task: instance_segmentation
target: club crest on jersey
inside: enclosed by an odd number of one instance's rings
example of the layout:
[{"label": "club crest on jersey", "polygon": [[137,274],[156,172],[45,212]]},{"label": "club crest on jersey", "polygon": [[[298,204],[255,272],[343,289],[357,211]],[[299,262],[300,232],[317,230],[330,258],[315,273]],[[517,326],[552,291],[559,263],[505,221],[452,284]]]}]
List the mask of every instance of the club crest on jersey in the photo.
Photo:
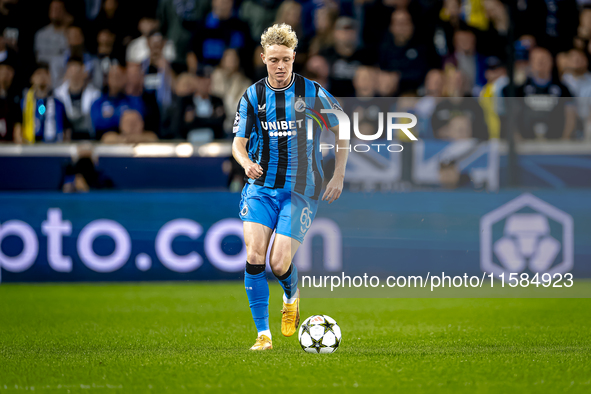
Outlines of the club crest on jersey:
[{"label": "club crest on jersey", "polygon": [[296,112],[304,112],[306,108],[306,104],[303,98],[298,98],[295,103],[294,107]]}]

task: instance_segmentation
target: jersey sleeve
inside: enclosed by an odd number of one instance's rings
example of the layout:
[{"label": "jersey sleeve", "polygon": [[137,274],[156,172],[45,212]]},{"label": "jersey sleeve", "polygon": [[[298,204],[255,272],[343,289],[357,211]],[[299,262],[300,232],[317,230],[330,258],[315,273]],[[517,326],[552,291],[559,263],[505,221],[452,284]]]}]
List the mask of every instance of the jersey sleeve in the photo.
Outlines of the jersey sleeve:
[{"label": "jersey sleeve", "polygon": [[249,138],[252,131],[254,127],[254,110],[247,97],[247,93],[245,93],[241,99],[240,99],[233,123],[233,128],[232,130],[236,137]]},{"label": "jersey sleeve", "polygon": [[[318,86],[316,103],[317,109],[320,113],[320,109],[330,109],[343,111],[340,105],[336,99],[325,89],[321,86]],[[339,124],[338,119],[335,115],[331,114],[321,114],[326,120],[329,127],[333,127]]]}]

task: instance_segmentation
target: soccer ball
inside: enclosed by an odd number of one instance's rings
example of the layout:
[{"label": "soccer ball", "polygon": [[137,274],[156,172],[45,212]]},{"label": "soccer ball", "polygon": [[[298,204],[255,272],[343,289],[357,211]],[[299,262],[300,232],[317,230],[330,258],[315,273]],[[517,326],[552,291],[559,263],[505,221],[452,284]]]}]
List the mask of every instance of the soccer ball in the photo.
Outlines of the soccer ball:
[{"label": "soccer ball", "polygon": [[341,330],[335,320],[328,316],[324,315],[313,315],[305,320],[301,325],[299,330],[298,337],[301,346],[304,351],[311,353],[332,353],[337,350],[341,342]]}]

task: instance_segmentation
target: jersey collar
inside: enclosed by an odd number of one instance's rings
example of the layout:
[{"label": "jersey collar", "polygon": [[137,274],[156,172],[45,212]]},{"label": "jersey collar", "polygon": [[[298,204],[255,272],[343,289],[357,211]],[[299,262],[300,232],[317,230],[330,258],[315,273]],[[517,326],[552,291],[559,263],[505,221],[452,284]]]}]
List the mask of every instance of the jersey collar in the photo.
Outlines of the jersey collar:
[{"label": "jersey collar", "polygon": [[290,88],[293,84],[295,80],[295,73],[292,72],[292,75],[290,83],[285,87],[283,88],[275,88],[271,86],[268,80],[268,77],[265,77],[265,82],[268,88],[269,88],[274,91],[284,91]]}]

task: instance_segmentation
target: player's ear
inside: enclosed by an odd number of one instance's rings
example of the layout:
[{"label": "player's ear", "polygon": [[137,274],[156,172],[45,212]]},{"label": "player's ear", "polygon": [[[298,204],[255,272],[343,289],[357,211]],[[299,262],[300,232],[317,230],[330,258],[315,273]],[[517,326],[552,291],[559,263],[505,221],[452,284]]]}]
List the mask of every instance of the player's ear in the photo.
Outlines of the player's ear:
[{"label": "player's ear", "polygon": [[266,64],[266,61],[264,52],[261,52],[260,55],[263,63]]}]

